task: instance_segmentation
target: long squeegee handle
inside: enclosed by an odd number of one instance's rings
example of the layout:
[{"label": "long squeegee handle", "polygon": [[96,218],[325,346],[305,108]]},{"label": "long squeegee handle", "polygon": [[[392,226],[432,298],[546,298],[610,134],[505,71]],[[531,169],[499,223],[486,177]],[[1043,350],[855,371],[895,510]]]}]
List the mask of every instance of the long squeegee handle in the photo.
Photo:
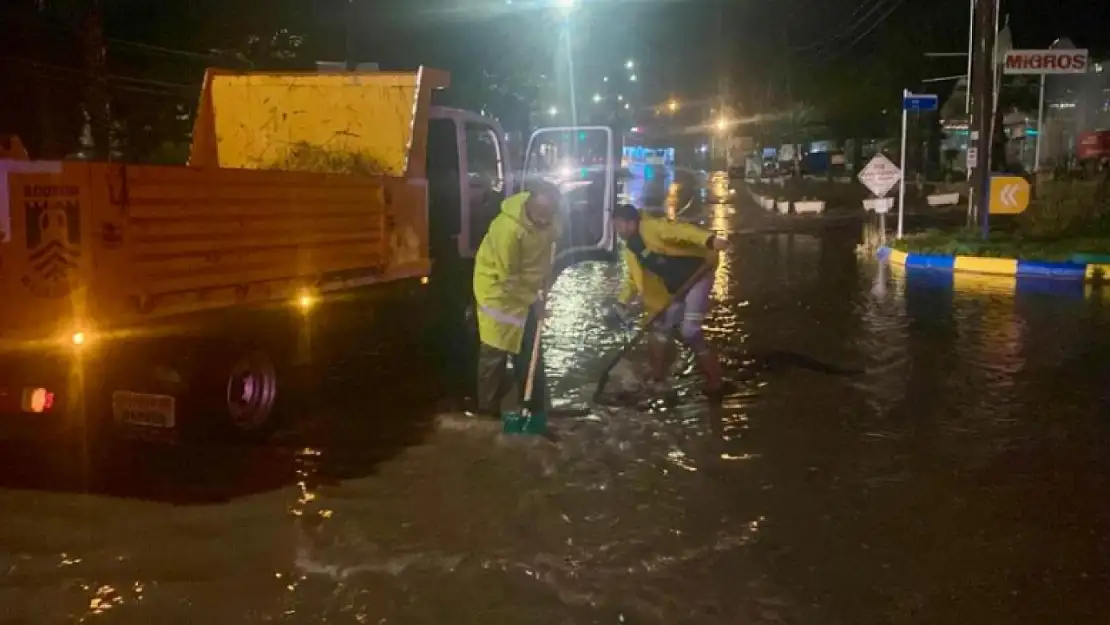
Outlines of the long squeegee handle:
[{"label": "long squeegee handle", "polygon": [[[527,410],[527,404],[531,401],[534,388],[534,381],[539,359],[539,352],[543,327],[546,316],[546,294],[544,290],[539,290],[538,295],[539,310],[536,314],[534,332],[528,370],[525,383],[523,402],[525,406],[523,410]],[[551,260],[552,270],[556,258],[557,244],[553,243],[551,247]]]},{"label": "long squeegee handle", "polygon": [[641,340],[655,323],[666,313],[670,306],[681,299],[714,268],[714,263],[707,261],[671,296],[666,306],[650,317],[647,321],[607,364],[599,377],[599,381],[595,397],[600,396],[603,388],[607,384],[609,375],[626,353]]}]

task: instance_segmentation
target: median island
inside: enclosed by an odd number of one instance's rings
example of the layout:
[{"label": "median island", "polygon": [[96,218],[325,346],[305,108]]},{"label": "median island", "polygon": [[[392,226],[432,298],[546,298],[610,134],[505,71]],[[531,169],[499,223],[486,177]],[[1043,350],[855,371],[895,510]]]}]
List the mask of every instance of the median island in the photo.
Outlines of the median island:
[{"label": "median island", "polygon": [[1054,262],[1097,263],[1110,263],[1110,235],[1096,236],[1028,236],[1019,231],[1013,232],[994,231],[987,239],[983,239],[978,229],[962,229],[957,231],[928,230],[891,243],[891,248],[905,253],[938,256],[966,256]]},{"label": "median island", "polygon": [[1110,276],[1110,184],[1106,179],[1091,180],[1052,181],[1041,185],[1037,198],[1023,214],[1015,216],[992,216],[990,235],[984,239],[978,227],[949,230],[927,230],[892,242],[883,253],[894,263],[929,268],[1035,277],[1099,279]]}]

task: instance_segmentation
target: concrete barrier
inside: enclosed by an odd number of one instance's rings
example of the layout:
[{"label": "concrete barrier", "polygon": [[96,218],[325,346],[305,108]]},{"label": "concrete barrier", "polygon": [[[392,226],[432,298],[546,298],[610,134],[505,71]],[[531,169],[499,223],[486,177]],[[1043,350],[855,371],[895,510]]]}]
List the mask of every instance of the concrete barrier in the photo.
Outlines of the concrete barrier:
[{"label": "concrete barrier", "polygon": [[872,198],[863,200],[863,207],[865,211],[884,212],[890,212],[894,205],[894,197],[886,197],[884,198]]},{"label": "concrete barrier", "polygon": [[788,214],[790,210],[790,202],[785,200],[781,201],[778,201],[775,205],[777,209],[780,214]]},{"label": "concrete barrier", "polygon": [[796,201],[794,204],[795,213],[800,214],[818,214],[822,213],[825,207],[825,201],[809,200],[811,201]]},{"label": "concrete barrier", "polygon": [[1055,262],[986,257],[934,255],[909,253],[882,246],[878,252],[879,258],[907,268],[924,269],[1013,277],[1020,279],[1046,279],[1084,281],[1103,281],[1110,273],[1110,265],[1092,263]]},{"label": "concrete barrier", "polygon": [[951,206],[959,204],[960,200],[960,195],[957,191],[953,193],[933,194],[927,196],[927,201],[929,206]]}]

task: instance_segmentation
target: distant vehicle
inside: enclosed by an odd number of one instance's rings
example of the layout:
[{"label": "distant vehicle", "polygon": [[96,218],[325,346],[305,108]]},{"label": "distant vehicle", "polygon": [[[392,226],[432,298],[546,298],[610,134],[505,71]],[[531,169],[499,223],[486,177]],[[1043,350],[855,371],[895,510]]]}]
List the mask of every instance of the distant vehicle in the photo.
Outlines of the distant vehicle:
[{"label": "distant vehicle", "polygon": [[649,165],[654,166],[674,166],[674,148],[650,148],[634,145],[623,146],[621,166],[627,168]]},{"label": "distant vehicle", "polygon": [[1098,130],[1092,132],[1080,133],[1077,142],[1077,159],[1081,161],[1098,161],[1106,158],[1110,158],[1110,130]]},{"label": "distant vehicle", "polygon": [[823,152],[811,152],[805,155],[800,163],[800,167],[803,174],[816,175],[827,174],[831,170],[843,169],[844,165],[846,161],[844,153],[840,151],[827,151]]}]

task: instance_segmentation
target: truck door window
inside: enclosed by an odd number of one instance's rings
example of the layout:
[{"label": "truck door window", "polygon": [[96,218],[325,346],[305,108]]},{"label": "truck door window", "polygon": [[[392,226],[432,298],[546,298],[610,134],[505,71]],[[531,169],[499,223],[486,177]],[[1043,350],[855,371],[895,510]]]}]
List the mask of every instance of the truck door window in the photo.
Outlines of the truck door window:
[{"label": "truck door window", "polygon": [[610,163],[611,133],[606,128],[590,128],[566,129],[555,128],[537,130],[530,140],[525,162],[525,174],[531,176],[538,176],[557,182],[562,189],[563,228],[564,240],[560,245],[565,249],[593,247],[608,245],[608,215],[616,196],[615,180],[614,163]]},{"label": "truck door window", "polygon": [[466,140],[467,181],[469,195],[468,199],[470,212],[470,243],[473,248],[477,248],[493,220],[500,211],[501,202],[505,199],[505,166],[499,138],[491,128],[480,124],[468,123],[465,128]]},{"label": "truck door window", "polygon": [[451,257],[457,252],[457,237],[461,230],[460,165],[455,121],[451,119],[433,119],[429,123],[427,150],[427,169],[429,208],[430,251],[433,259],[440,260]]}]

